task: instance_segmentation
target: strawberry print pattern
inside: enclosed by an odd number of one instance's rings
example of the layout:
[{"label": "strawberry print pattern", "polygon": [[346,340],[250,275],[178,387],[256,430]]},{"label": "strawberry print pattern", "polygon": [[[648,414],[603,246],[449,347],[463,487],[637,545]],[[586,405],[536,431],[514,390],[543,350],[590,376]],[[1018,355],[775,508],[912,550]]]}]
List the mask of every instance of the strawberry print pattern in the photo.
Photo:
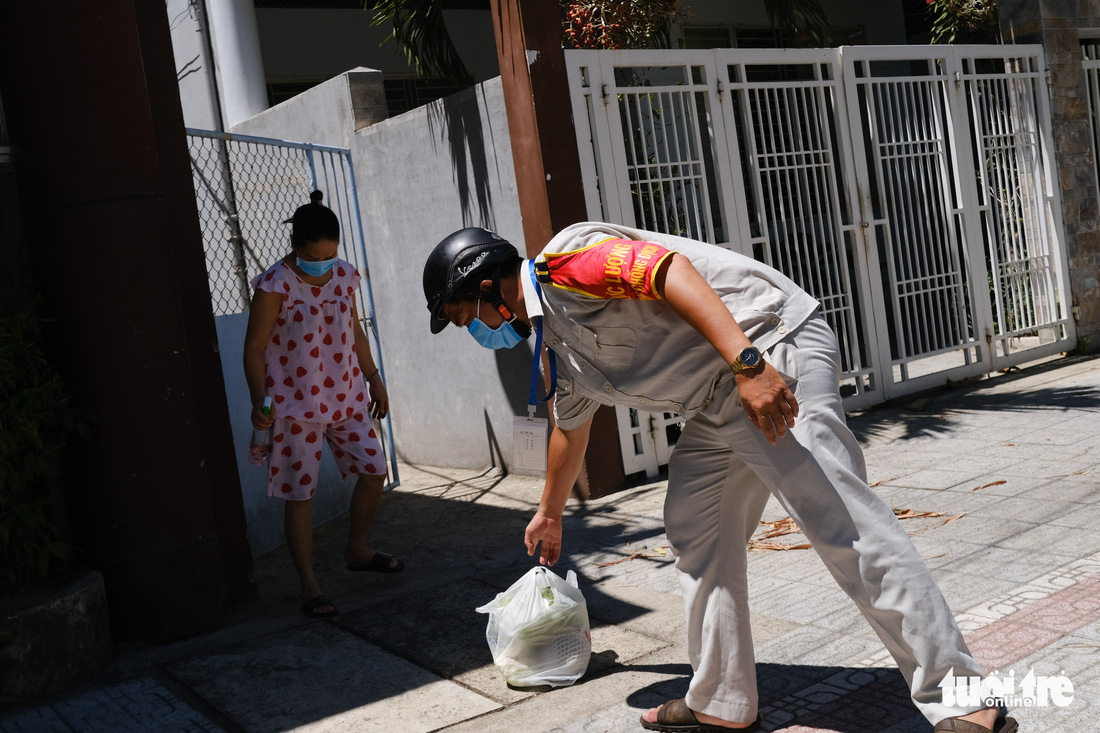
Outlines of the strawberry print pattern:
[{"label": "strawberry print pattern", "polygon": [[387,470],[381,445],[364,412],[359,412],[341,421],[323,424],[277,418],[273,427],[273,440],[277,448],[270,457],[267,495],[294,501],[307,500],[313,496],[318,484],[322,453],[319,441],[323,438],[329,445],[338,468],[345,480],[357,475],[386,476]]},{"label": "strawberry print pattern", "polygon": [[329,282],[321,286],[306,284],[285,262],[281,260],[251,282],[255,289],[282,294],[283,305],[265,350],[266,386],[278,407],[278,416],[292,420],[316,420],[320,422],[338,422],[367,408],[369,400],[363,389],[357,366],[350,374],[346,367],[356,364],[352,314],[353,298],[362,278],[352,265],[342,260],[337,262]]}]

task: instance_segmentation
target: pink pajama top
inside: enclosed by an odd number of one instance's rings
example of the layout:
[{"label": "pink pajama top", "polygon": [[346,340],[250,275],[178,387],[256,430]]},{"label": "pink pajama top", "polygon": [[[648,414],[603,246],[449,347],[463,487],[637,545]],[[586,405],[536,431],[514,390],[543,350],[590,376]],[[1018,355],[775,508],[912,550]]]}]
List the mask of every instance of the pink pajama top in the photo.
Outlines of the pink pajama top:
[{"label": "pink pajama top", "polygon": [[369,393],[361,372],[354,342],[353,317],[354,295],[362,277],[347,261],[340,260],[334,265],[332,278],[323,286],[306,284],[282,259],[251,282],[255,289],[282,294],[283,304],[265,349],[266,391],[276,404],[276,417],[300,421],[335,423],[349,418],[369,406]]}]

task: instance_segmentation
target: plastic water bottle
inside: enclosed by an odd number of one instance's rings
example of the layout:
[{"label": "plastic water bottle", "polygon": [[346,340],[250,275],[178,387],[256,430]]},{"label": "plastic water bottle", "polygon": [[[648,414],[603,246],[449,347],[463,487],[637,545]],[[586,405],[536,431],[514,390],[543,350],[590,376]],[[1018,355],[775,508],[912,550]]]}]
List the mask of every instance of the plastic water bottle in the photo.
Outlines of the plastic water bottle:
[{"label": "plastic water bottle", "polygon": [[[251,464],[259,466],[266,464],[269,458],[272,446],[272,429],[254,429],[248,452],[248,458]],[[261,409],[264,415],[270,415],[272,400],[270,396],[266,396]]]}]

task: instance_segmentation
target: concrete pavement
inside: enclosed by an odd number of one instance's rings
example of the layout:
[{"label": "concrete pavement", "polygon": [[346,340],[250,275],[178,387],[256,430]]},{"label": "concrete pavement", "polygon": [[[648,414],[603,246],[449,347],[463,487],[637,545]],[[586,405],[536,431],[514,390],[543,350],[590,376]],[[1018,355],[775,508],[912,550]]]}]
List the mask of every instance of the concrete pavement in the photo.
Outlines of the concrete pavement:
[{"label": "concrete pavement", "polygon": [[[532,567],[520,540],[542,486],[536,478],[402,465],[402,486],[388,496],[372,544],[407,560],[406,572],[392,576],[347,573],[340,559],[347,525],[341,519],[317,531],[316,553],[322,586],[343,612],[333,621],[309,621],[297,611],[295,575],[284,550],[256,561],[261,599],[237,610],[222,629],[178,644],[147,648],[121,647],[111,670],[93,685],[62,698],[0,715],[0,733],[56,731],[387,731],[634,733],[642,710],[684,693],[690,672],[684,647],[682,605],[661,518],[665,482],[640,485],[584,505],[573,503],[566,523],[565,556],[555,571],[577,570],[592,620],[593,654],[587,674],[574,686],[550,691],[508,689],[493,664],[484,638],[486,617],[473,611]],[[1057,358],[951,390],[945,389],[852,416],[850,421],[865,447],[871,483],[903,518],[983,665],[1015,680],[1065,678],[1072,684],[1072,697],[1013,710],[1023,730],[1057,733],[1100,729],[1100,536],[1100,359]],[[764,730],[910,733],[932,730],[909,701],[903,680],[879,641],[810,549],[762,549],[749,554],[750,589]],[[803,536],[785,533],[765,541],[797,547]],[[781,521],[785,514],[773,501],[763,519]]]}]

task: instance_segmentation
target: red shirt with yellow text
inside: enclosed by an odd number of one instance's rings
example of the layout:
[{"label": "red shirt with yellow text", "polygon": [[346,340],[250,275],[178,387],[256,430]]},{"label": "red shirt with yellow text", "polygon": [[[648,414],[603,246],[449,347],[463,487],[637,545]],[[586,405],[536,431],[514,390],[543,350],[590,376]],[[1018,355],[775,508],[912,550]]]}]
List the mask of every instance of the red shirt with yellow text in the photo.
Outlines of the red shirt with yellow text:
[{"label": "red shirt with yellow text", "polygon": [[552,286],[597,298],[620,298],[642,300],[660,300],[661,296],[656,289],[654,280],[660,265],[672,252],[664,247],[651,242],[610,238],[578,250],[558,253],[544,253]]}]

